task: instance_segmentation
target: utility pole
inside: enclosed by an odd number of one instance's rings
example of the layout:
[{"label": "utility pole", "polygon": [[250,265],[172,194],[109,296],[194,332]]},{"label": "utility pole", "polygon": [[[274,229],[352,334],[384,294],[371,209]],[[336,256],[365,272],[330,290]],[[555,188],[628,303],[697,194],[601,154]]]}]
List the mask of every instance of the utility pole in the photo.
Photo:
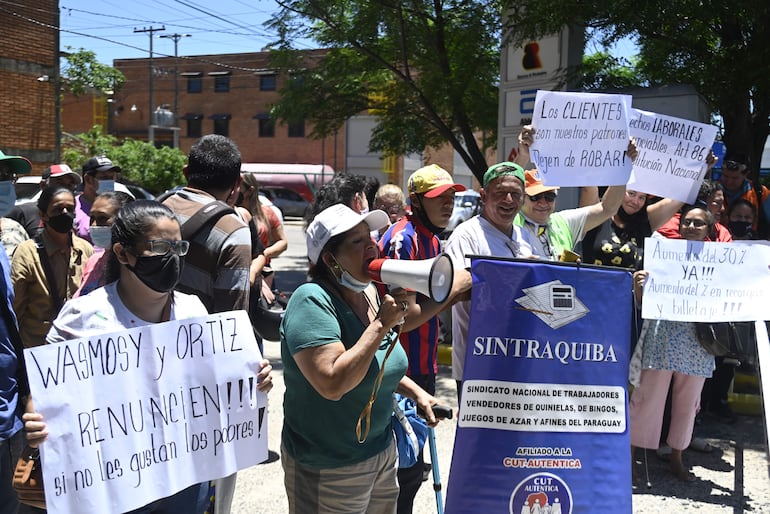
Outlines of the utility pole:
[{"label": "utility pole", "polygon": [[153,36],[155,32],[166,30],[164,25],[160,28],[155,28],[151,26],[150,28],[134,29],[133,33],[149,33],[150,44],[149,51],[149,107],[148,114],[149,118],[148,137],[149,142],[152,138],[152,129],[151,127],[154,123],[153,117],[154,111],[153,84],[153,78],[154,74],[153,65]]},{"label": "utility pole", "polygon": [[191,34],[181,34],[175,33],[171,35],[160,35],[159,38],[169,38],[174,40],[174,55],[175,59],[174,78],[174,118],[175,126],[178,126],[178,121],[179,107],[178,103],[179,97],[179,89],[178,78],[179,74],[178,69],[178,43],[181,38],[186,37],[191,37]]}]

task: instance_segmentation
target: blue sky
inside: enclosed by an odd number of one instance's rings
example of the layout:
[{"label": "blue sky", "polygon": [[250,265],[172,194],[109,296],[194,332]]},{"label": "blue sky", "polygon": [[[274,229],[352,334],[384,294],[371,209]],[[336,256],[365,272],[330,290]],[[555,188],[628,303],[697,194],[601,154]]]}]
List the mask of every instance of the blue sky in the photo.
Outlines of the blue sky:
[{"label": "blue sky", "polygon": [[[154,32],[153,54],[159,56],[174,56],[174,41],[170,38],[159,38],[163,35],[190,34],[178,40],[178,52],[180,56],[252,52],[260,51],[275,38],[262,25],[278,7],[273,0],[218,0],[214,3],[199,0],[64,0],[60,0],[61,47],[84,48],[95,52],[99,61],[111,65],[114,59],[149,57],[149,33],[135,33],[134,29],[166,27],[164,31]],[[633,52],[633,44],[624,40],[612,53],[626,56]],[[586,52],[596,51],[596,46],[589,43]]]},{"label": "blue sky", "polygon": [[149,57],[149,33],[134,33],[134,29],[156,28],[165,27],[164,31],[154,32],[153,56],[174,55],[174,41],[170,38],[158,38],[162,35],[187,34],[191,36],[181,38],[178,43],[179,56],[251,52],[260,51],[274,39],[262,25],[277,8],[273,0],[218,0],[214,2],[204,2],[199,0],[66,0],[60,0],[61,47],[84,48],[95,52],[99,61],[111,65],[114,59]]}]

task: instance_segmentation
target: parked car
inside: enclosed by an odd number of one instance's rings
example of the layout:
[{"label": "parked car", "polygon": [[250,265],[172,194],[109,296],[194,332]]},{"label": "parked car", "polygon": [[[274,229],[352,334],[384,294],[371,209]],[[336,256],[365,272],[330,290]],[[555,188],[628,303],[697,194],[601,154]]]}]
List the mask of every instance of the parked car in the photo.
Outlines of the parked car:
[{"label": "parked car", "polygon": [[274,205],[280,209],[284,217],[290,216],[293,217],[304,217],[311,207],[309,202],[303,198],[300,194],[290,189],[277,187],[261,187],[259,191],[270,200]]},{"label": "parked car", "polygon": [[40,187],[41,177],[38,175],[24,175],[18,177],[14,185],[16,192],[16,199],[15,204],[17,205],[23,203],[30,202],[38,196],[41,190]]},{"label": "parked car", "polygon": [[283,226],[284,220],[282,211],[277,206],[273,204],[271,200],[260,190],[259,197],[260,205],[270,207],[275,214]]},{"label": "parked car", "polygon": [[148,200],[152,200],[157,197],[142,187],[132,184],[121,184],[126,187],[133,196],[138,200],[143,199]]},{"label": "parked car", "polygon": [[476,215],[480,209],[480,195],[477,191],[468,190],[455,193],[454,208],[448,225],[442,234],[442,238],[446,239],[458,225]]}]

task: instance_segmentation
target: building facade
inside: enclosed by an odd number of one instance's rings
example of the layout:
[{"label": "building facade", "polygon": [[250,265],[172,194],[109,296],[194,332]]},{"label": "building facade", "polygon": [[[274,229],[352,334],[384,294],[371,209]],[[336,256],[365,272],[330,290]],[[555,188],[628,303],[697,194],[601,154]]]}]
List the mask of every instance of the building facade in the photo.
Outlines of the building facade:
[{"label": "building facade", "polygon": [[[108,131],[119,138],[128,137],[173,146],[176,136],[180,150],[186,153],[194,142],[203,135],[215,133],[224,135],[234,140],[241,150],[244,162],[306,163],[331,165],[335,170],[345,169],[345,138],[344,127],[337,135],[318,140],[309,138],[312,127],[306,122],[289,125],[276,122],[270,115],[271,105],[278,100],[280,90],[290,78],[269,68],[269,52],[173,57],[115,60],[113,66],[126,76],[125,85],[111,100],[107,123]],[[323,50],[309,50],[305,55],[309,65],[323,55]]]},{"label": "building facade", "polygon": [[[29,0],[24,3],[24,9],[13,8],[10,4],[0,7],[0,24],[3,28],[3,35],[0,39],[0,81],[2,88],[0,99],[0,150],[9,155],[23,155],[33,163],[33,173],[41,173],[43,169],[58,160],[60,152],[59,143],[58,73],[59,49],[58,27],[59,23],[58,0]],[[24,13],[35,13],[33,17]]]}]

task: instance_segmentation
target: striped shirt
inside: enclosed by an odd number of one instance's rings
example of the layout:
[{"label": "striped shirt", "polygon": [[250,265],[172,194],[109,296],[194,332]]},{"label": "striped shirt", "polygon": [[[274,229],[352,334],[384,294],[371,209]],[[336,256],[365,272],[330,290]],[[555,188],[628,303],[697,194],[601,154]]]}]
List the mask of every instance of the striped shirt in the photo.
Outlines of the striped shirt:
[{"label": "striped shirt", "polygon": [[[251,259],[251,242],[250,231],[236,214],[223,215],[212,228],[199,231],[190,243],[190,249],[185,258],[180,282],[177,288],[181,292],[197,295],[210,313],[234,310],[248,310],[249,293],[250,289],[249,270]],[[163,203],[174,211],[182,224],[198,211],[203,206],[215,200],[213,196],[203,191],[187,187],[168,198]]]},{"label": "striped shirt", "polygon": [[[424,226],[417,217],[411,214],[407,214],[388,229],[378,243],[381,255],[396,259],[409,260],[421,260],[436,257],[441,251],[439,238]],[[400,341],[408,357],[407,376],[424,375],[435,375],[437,371],[437,361],[436,357],[438,345],[439,327],[438,317],[434,316],[418,328],[401,334]],[[429,299],[420,293],[416,293],[418,304]]]}]

